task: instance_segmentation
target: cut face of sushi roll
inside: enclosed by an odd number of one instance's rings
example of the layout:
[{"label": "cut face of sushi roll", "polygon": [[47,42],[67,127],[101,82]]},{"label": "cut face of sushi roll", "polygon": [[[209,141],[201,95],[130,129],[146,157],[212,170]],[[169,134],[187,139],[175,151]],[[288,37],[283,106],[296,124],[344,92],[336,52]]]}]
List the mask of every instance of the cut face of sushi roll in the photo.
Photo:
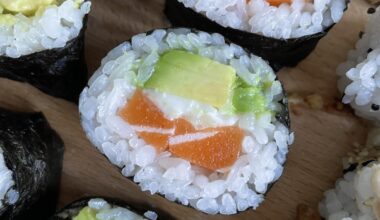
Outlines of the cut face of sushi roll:
[{"label": "cut face of sushi roll", "polygon": [[73,101],[77,101],[80,92],[83,88],[87,79],[87,70],[84,58],[84,33],[86,25],[86,16],[90,10],[91,2],[83,0],[38,0],[33,1],[23,0],[0,0],[0,76],[16,80],[30,83],[48,94]]},{"label": "cut face of sushi roll", "polygon": [[251,208],[255,208],[263,201],[263,197],[272,183],[281,176],[289,145],[294,139],[289,130],[289,118],[287,110],[287,103],[281,84],[277,79],[273,71],[265,61],[254,55],[246,53],[241,47],[226,42],[223,36],[184,29],[170,29],[168,30],[156,30],[150,33],[137,35],[129,42],[124,43],[113,50],[102,60],[102,64],[89,81],[89,86],[82,92],[79,105],[83,127],[89,139],[114,164],[121,168],[124,176],[133,178],[143,191],[164,195],[168,200],[191,206],[204,212],[212,214],[231,214]]},{"label": "cut face of sushi roll", "polygon": [[126,205],[122,202],[114,199],[94,198],[86,198],[74,202],[66,207],[62,210],[49,219],[52,220],[153,220],[160,219],[156,213],[152,211],[147,211],[140,214],[140,213],[132,209]]},{"label": "cut face of sushi roll", "polygon": [[191,27],[207,31],[218,32],[224,35],[233,42],[238,44],[269,61],[272,66],[276,69],[286,66],[293,66],[306,57],[315,47],[318,42],[329,30],[334,24],[340,21],[347,6],[347,0],[333,0],[329,1],[321,0],[231,0],[227,1],[211,0],[166,0],[166,6],[165,11],[171,23],[177,26],[182,26]]},{"label": "cut face of sushi roll", "polygon": [[177,0],[185,5],[185,7],[190,8],[206,16],[210,19],[224,26],[259,34],[268,37],[279,39],[297,38],[321,32],[333,24],[339,22],[343,15],[343,12],[346,6],[344,0],[327,1],[315,0],[248,0],[236,1],[198,0]]},{"label": "cut face of sushi roll", "polygon": [[344,94],[342,102],[346,104],[350,104],[358,116],[371,120],[378,124],[380,121],[380,54],[380,26],[378,25],[380,21],[380,9],[373,10],[368,10],[368,12],[375,12],[369,16],[369,21],[365,29],[365,32],[360,34],[361,39],[356,44],[355,49],[349,52],[347,61],[343,63],[337,68],[337,72],[340,77],[338,84],[338,89]]},{"label": "cut face of sushi roll", "polygon": [[83,20],[85,15],[89,13],[91,3],[83,0],[38,0],[34,1],[22,0],[0,0],[0,35],[2,40],[0,46],[0,55],[15,58],[46,50],[65,47],[68,42],[79,35],[84,25]]},{"label": "cut face of sushi roll", "polygon": [[0,219],[45,219],[51,216],[57,200],[64,148],[61,140],[55,132],[51,129],[46,120],[40,113],[14,113],[0,108]]}]

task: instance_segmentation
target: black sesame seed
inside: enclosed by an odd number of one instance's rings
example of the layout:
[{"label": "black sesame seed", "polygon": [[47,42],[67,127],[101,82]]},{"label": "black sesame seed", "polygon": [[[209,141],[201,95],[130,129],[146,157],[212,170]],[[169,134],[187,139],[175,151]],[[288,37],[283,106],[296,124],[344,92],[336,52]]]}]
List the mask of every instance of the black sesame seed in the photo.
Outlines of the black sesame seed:
[{"label": "black sesame seed", "polygon": [[375,104],[373,104],[372,103],[371,108],[373,111],[378,111],[380,108],[380,106]]},{"label": "black sesame seed", "polygon": [[346,169],[344,169],[343,173],[345,174],[349,172],[351,172],[355,170],[357,168],[358,164],[350,164],[350,166]]},{"label": "black sesame seed", "polygon": [[367,53],[369,53],[373,51],[372,47],[371,49],[370,47],[367,51]]},{"label": "black sesame seed", "polygon": [[361,30],[359,33],[359,38],[362,38],[364,34],[363,30],[362,32]]},{"label": "black sesame seed", "polygon": [[376,12],[376,9],[374,8],[369,8],[367,11],[368,14],[372,14]]},{"label": "black sesame seed", "polygon": [[364,163],[363,161],[362,166],[366,166],[375,161],[376,160],[370,160],[365,162]]}]

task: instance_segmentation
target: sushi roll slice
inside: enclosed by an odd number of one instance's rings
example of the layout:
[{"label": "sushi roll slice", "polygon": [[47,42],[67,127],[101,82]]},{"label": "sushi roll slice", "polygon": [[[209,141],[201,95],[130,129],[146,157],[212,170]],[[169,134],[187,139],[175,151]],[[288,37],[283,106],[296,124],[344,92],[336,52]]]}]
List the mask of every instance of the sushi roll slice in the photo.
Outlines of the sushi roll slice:
[{"label": "sushi roll slice", "polygon": [[91,2],[86,0],[0,0],[0,77],[4,77],[20,81],[29,83],[48,94],[76,102],[87,81],[87,68],[84,57],[84,38],[87,16],[90,10]]},{"label": "sushi roll slice", "polygon": [[63,143],[59,137],[50,127],[48,123],[41,113],[15,113],[0,108],[0,219],[46,219],[53,214],[58,196],[60,178],[64,148]]},{"label": "sushi roll slice", "polygon": [[345,161],[346,167],[344,176],[335,183],[335,188],[329,190],[324,193],[324,198],[320,205],[320,214],[327,220],[375,220],[380,218],[380,152],[380,147],[379,143],[380,135],[380,130],[376,129],[372,135],[373,140],[370,140],[367,144],[365,148],[355,154],[353,154]]},{"label": "sushi roll slice", "polygon": [[173,25],[191,27],[206,31],[217,32],[222,34],[233,42],[238,44],[270,62],[271,66],[277,70],[284,66],[294,66],[310,54],[314,49],[321,38],[324,37],[334,24],[340,21],[347,6],[348,1],[344,0],[244,0],[227,0],[223,1],[215,0],[166,0],[165,12],[170,21]]},{"label": "sushi roll slice", "polygon": [[343,178],[337,181],[336,188],[330,190],[325,193],[325,199],[320,206],[322,216],[327,220],[354,220],[363,219],[374,220],[379,219],[380,215],[379,209],[380,201],[380,162],[374,162],[365,166],[345,174]]},{"label": "sushi roll slice", "polygon": [[115,199],[105,198],[85,198],[74,202],[70,204],[54,215],[50,220],[103,220],[107,219],[130,220],[141,220],[172,219],[167,216],[164,218],[159,218],[156,212],[150,211],[137,211],[131,208],[123,202],[119,200]]},{"label": "sushi roll slice", "polygon": [[343,94],[343,103],[351,105],[357,115],[372,121],[379,125],[380,121],[380,28],[379,24],[380,20],[380,9],[368,8],[369,17],[369,21],[365,28],[365,32],[360,33],[360,39],[356,44],[354,49],[349,52],[347,61],[341,64],[337,69],[337,73],[340,77],[338,84],[338,88]]},{"label": "sushi roll slice", "polygon": [[289,118],[287,108],[287,100],[281,85],[270,66],[262,59],[225,40],[222,35],[186,29],[168,29],[139,34],[111,51],[102,61],[101,67],[96,71],[81,95],[79,106],[84,130],[91,142],[115,165],[121,168],[124,176],[132,178],[143,190],[164,195],[168,200],[191,206],[209,214],[231,214],[251,208],[256,208],[264,199],[264,195],[272,184],[281,176],[289,145],[294,140],[289,128]]}]

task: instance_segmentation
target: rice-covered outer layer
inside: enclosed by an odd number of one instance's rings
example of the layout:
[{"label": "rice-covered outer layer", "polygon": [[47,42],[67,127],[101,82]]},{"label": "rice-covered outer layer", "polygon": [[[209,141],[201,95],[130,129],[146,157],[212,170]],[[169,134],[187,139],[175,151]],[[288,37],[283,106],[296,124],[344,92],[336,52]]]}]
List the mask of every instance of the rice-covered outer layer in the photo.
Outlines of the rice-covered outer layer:
[{"label": "rice-covered outer layer", "polygon": [[[149,34],[141,34],[132,38],[131,43],[126,42],[114,49],[102,60],[102,64],[89,81],[89,85],[81,95],[79,106],[84,129],[89,139],[114,164],[122,168],[122,174],[133,179],[145,191],[162,194],[169,200],[192,206],[204,212],[212,214],[231,214],[251,208],[255,208],[263,201],[263,197],[269,186],[281,176],[288,149],[288,145],[293,142],[293,135],[286,126],[274,117],[286,108],[282,103],[285,99],[280,82],[276,80],[275,74],[265,61],[258,57],[248,54],[239,46],[226,43],[222,35],[202,32],[192,32],[187,29],[173,29],[171,30],[157,30]],[[238,159],[231,167],[213,172],[196,166],[185,160],[174,156],[168,151],[157,153],[155,149],[140,139],[133,128],[117,114],[121,108],[126,104],[136,90],[136,85],[142,84],[148,80],[160,55],[169,50],[185,50],[233,67],[239,77],[251,84],[258,84],[271,81],[271,87],[266,89],[265,94],[268,109],[275,113],[228,115],[210,105],[150,89],[144,89],[143,92],[169,119],[184,118],[197,128],[225,126],[238,126],[245,132],[241,152]]]},{"label": "rice-covered outer layer", "polygon": [[344,177],[336,182],[336,188],[325,192],[325,198],[320,205],[320,211],[322,216],[327,220],[377,220],[376,215],[379,216],[380,182],[380,163],[374,163],[355,171],[349,172],[344,175]]},{"label": "rice-covered outer layer", "polygon": [[[375,122],[380,123],[380,53],[380,24],[380,11],[378,7],[375,13],[369,16],[369,20],[364,33],[360,33],[360,39],[356,44],[354,49],[349,52],[347,61],[341,64],[337,69],[337,73],[340,77],[338,84],[338,88],[343,94],[344,92],[343,103],[350,104],[351,106],[360,117],[366,118]],[[374,10],[369,9],[368,12],[373,12]]]},{"label": "rice-covered outer layer", "polygon": [[[32,16],[26,16],[21,13],[19,13],[13,16],[5,22],[0,22],[0,56],[5,56],[13,58],[16,58],[49,49],[66,47],[65,46],[67,42],[77,37],[82,29],[84,17],[89,13],[91,5],[91,1],[77,0],[63,0],[57,5],[51,5],[41,12]],[[0,16],[3,9],[0,6]]]},{"label": "rice-covered outer layer", "polygon": [[372,130],[369,134],[366,146],[364,148],[355,150],[356,153],[349,153],[349,157],[344,159],[343,164],[347,171],[343,177],[336,181],[335,188],[329,190],[324,193],[324,198],[319,205],[320,213],[326,220],[374,220],[379,219],[380,215],[380,147],[380,129],[377,128]]},{"label": "rice-covered outer layer", "polygon": [[269,2],[265,0],[231,0],[227,1],[213,0],[177,0],[185,5],[185,6],[205,15],[210,19],[224,26],[259,34],[269,37],[280,39],[298,38],[304,36],[322,32],[328,27],[337,22],[342,18],[346,4],[345,0],[314,0],[312,3],[304,0],[295,0],[290,4],[285,2],[279,6],[271,6]]}]

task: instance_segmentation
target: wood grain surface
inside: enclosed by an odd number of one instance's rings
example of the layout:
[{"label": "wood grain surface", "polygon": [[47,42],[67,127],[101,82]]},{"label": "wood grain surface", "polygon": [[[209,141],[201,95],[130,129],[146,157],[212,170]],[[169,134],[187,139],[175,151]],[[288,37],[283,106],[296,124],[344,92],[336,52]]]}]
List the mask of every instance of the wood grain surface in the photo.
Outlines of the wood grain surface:
[{"label": "wood grain surface", "polygon": [[[295,68],[284,69],[278,74],[291,96],[306,97],[311,94],[317,94],[323,97],[324,105],[322,109],[311,108],[304,104],[291,107],[292,128],[296,135],[296,141],[291,147],[284,174],[267,195],[265,202],[255,211],[251,210],[230,216],[207,215],[190,208],[170,202],[159,196],[141,192],[135,184],[121,175],[118,169],[112,166],[87,140],[80,125],[77,106],[68,102],[47,96],[29,85],[0,78],[0,106],[15,110],[28,111],[41,111],[45,114],[52,126],[64,140],[66,149],[65,153],[61,187],[60,207],[83,196],[95,195],[121,198],[133,206],[144,206],[168,213],[178,219],[286,219],[295,219],[297,204],[303,203],[315,209],[325,190],[332,187],[336,179],[342,175],[341,159],[352,146],[354,142],[363,143],[367,128],[366,123],[355,117],[349,109],[337,110],[336,105],[340,98],[336,88],[336,80],[335,69],[346,57],[348,50],[352,48],[367,19],[366,11],[369,6],[364,0],[353,0],[343,18],[319,44],[315,51]],[[111,49],[135,34],[156,28],[170,26],[162,12],[164,0],[93,0],[93,7],[89,19],[86,43],[86,55],[91,73],[99,66],[100,60]]]}]

